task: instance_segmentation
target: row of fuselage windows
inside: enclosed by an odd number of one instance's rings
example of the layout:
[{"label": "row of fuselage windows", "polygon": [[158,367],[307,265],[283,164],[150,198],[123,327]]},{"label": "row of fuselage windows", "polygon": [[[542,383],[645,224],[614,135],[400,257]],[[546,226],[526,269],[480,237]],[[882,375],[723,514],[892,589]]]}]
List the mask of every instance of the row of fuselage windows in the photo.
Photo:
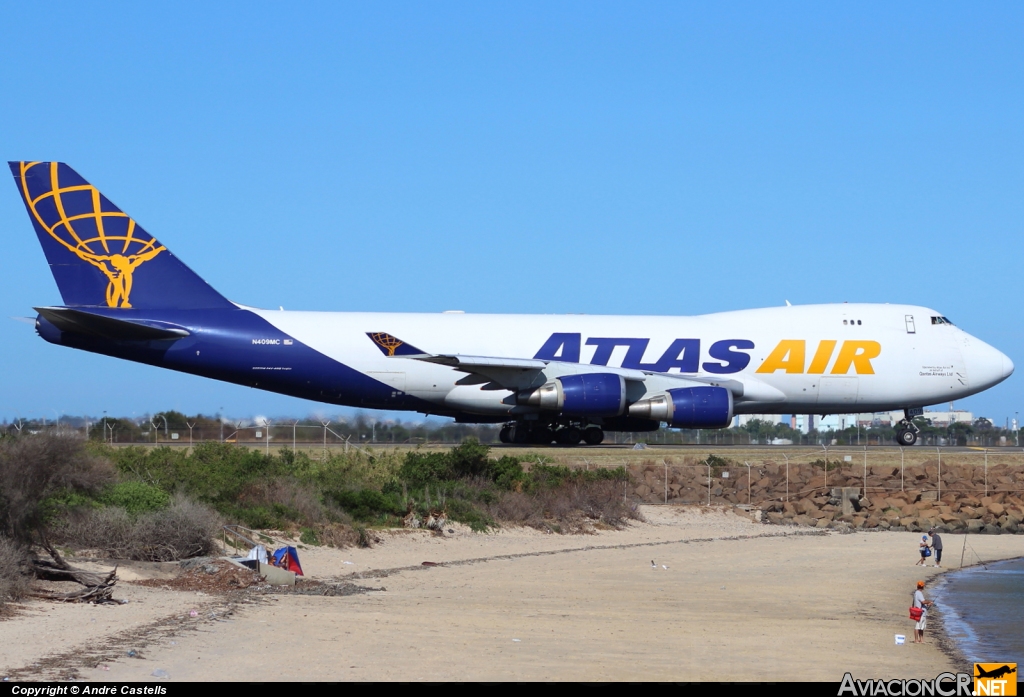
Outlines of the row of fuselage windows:
[{"label": "row of fuselage windows", "polygon": [[844,325],[860,325],[862,324],[861,320],[848,320],[844,319],[843,322]]}]

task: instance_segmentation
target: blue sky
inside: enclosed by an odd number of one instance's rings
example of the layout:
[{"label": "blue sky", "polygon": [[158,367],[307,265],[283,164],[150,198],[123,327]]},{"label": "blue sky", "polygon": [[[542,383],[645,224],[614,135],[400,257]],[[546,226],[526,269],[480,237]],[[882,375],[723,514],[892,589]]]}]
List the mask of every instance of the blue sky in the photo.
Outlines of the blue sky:
[{"label": "blue sky", "polygon": [[[328,3],[290,8],[257,3],[3,5],[0,9],[0,148],[5,159],[66,160],[226,296],[245,304],[286,309],[624,314],[696,314],[794,302],[905,302],[932,306],[1024,367],[1016,272],[1024,249],[1024,41],[1024,5],[749,3]],[[168,408],[234,415],[340,413],[339,409],[50,346],[26,324],[0,320],[0,419],[62,412],[138,414]],[[32,315],[31,306],[60,300],[13,183],[0,187],[0,231],[6,252],[0,282],[0,317]],[[1001,421],[1022,407],[1020,370],[1009,381],[957,405]]]}]

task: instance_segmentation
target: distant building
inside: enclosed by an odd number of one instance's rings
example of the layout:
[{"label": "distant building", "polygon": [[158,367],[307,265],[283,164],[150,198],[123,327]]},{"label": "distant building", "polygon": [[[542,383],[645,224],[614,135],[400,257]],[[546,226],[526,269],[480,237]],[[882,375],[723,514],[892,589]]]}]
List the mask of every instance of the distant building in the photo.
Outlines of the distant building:
[{"label": "distant building", "polygon": [[[796,430],[806,434],[813,430],[822,431],[836,431],[857,427],[864,429],[879,427],[895,427],[904,415],[902,409],[893,411],[870,413],[815,415],[745,414],[734,416],[732,427],[741,427],[756,419],[775,424],[786,423]],[[946,428],[952,423],[960,423],[973,424],[975,420],[974,413],[964,410],[926,411],[922,414],[934,427]]]},{"label": "distant building", "polygon": [[933,426],[942,427],[947,427],[953,423],[962,423],[973,424],[974,420],[973,413],[961,410],[945,411],[926,411],[923,414],[924,418],[929,419]]}]

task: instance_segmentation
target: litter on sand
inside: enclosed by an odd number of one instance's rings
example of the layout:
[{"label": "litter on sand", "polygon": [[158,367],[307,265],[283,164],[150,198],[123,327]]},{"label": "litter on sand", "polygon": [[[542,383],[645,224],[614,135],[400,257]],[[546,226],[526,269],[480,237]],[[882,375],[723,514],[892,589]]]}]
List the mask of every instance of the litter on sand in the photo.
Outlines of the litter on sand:
[{"label": "litter on sand", "polygon": [[897,634],[895,636],[895,645],[904,645],[905,643],[905,635]]}]

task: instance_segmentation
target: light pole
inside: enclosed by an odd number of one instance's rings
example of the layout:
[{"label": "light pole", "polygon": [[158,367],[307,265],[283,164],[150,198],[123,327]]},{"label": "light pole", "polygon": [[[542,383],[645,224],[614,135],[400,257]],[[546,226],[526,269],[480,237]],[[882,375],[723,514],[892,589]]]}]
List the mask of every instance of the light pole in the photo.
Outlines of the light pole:
[{"label": "light pole", "polygon": [[224,428],[223,413],[223,408],[221,405],[220,410],[218,417],[220,424],[220,442],[223,443],[224,439],[223,426]]}]

